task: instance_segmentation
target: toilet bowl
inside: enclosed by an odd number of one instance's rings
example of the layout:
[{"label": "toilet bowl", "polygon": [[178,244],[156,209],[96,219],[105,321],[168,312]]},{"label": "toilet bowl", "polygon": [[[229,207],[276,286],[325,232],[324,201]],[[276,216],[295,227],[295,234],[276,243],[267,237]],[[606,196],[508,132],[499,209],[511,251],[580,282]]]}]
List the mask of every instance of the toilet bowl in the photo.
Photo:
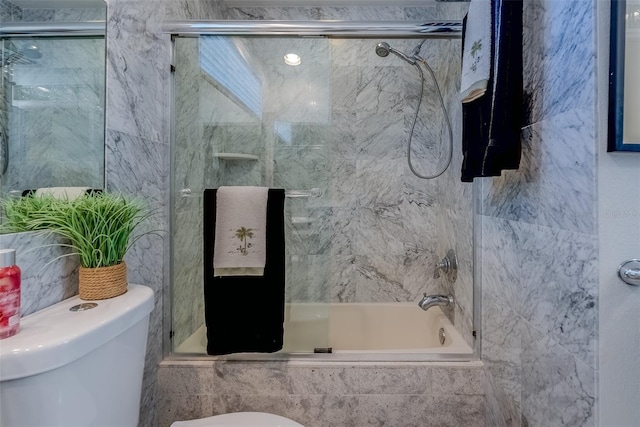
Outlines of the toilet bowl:
[{"label": "toilet bowl", "polygon": [[259,412],[238,412],[233,413],[218,415],[205,418],[183,421],[175,421],[170,427],[304,427],[304,426],[290,419],[280,416],[272,414]]}]

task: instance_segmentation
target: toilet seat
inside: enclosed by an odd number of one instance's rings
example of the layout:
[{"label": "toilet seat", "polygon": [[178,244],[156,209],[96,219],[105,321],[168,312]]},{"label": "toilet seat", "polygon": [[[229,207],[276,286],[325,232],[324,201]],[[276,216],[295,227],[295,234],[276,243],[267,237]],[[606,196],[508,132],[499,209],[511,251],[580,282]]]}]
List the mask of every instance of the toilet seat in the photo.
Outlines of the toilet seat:
[{"label": "toilet seat", "polygon": [[284,417],[273,414],[258,412],[238,412],[233,413],[218,415],[204,418],[185,421],[177,421],[171,424],[171,427],[305,427],[294,421]]}]

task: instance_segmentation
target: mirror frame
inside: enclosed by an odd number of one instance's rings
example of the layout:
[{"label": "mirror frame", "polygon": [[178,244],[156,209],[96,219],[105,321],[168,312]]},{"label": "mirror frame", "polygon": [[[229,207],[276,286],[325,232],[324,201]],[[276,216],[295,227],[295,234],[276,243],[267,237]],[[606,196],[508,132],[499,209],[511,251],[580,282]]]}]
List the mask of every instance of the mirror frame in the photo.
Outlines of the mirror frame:
[{"label": "mirror frame", "polygon": [[626,0],[611,0],[610,43],[609,72],[609,95],[608,118],[608,137],[607,152],[619,151],[634,152],[640,152],[640,142],[636,143],[624,143],[623,138],[624,110],[624,89],[625,69],[626,9]]}]

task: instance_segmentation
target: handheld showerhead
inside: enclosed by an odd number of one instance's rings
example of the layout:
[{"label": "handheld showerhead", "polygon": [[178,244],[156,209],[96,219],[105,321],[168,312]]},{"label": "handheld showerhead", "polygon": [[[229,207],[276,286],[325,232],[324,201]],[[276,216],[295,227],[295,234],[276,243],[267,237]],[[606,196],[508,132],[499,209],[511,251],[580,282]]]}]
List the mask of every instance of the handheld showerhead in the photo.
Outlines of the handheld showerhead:
[{"label": "handheld showerhead", "polygon": [[390,51],[390,47],[388,43],[384,42],[381,42],[376,45],[375,51],[377,55],[381,57],[385,57],[389,55]]},{"label": "handheld showerhead", "polygon": [[412,65],[416,65],[416,60],[393,48],[386,42],[381,42],[376,45],[375,51],[377,55],[381,57],[385,57],[392,53],[397,56],[401,59],[407,62]]},{"label": "handheld showerhead", "polygon": [[[432,179],[441,176],[447,169],[451,163],[453,152],[453,135],[450,121],[438,83],[435,74],[432,69],[424,58],[420,56],[421,49],[425,40],[421,40],[419,44],[415,46],[410,56],[399,51],[393,48],[386,42],[381,42],[376,45],[375,51],[378,56],[382,57],[386,57],[391,53],[415,67],[419,73],[421,82],[420,87],[420,94],[409,134],[407,149],[407,162],[410,169],[413,174],[422,179]],[[449,138],[449,142],[448,159],[446,165],[437,172],[430,175],[423,175],[414,168],[411,160],[412,146],[414,131],[416,125],[424,91],[424,74],[420,64],[423,64],[430,74],[433,80],[443,113],[446,121]]]}]

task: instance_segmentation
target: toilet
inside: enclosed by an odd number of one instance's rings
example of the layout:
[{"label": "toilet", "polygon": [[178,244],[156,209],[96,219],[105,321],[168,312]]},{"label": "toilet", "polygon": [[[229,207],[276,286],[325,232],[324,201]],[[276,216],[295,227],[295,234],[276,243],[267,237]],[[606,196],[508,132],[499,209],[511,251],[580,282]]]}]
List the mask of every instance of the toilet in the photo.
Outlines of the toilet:
[{"label": "toilet", "polygon": [[[76,296],[24,317],[20,321],[21,329],[18,334],[0,341],[0,426],[59,427],[137,427],[138,423],[149,319],[154,306],[153,290],[145,286],[129,285],[127,293],[114,298],[95,301],[85,301]],[[173,427],[241,427],[293,427],[302,425],[278,415],[254,412],[242,412],[221,415],[195,420],[174,422]]]},{"label": "toilet", "polygon": [[290,419],[280,416],[272,414],[259,412],[239,412],[186,421],[175,421],[170,427],[297,427],[303,427],[302,425]]},{"label": "toilet", "polygon": [[145,286],[129,285],[127,293],[114,298],[90,302],[74,297],[22,318],[20,333],[0,342],[0,426],[60,427],[103,426],[136,427],[138,423],[149,316],[154,306],[153,291]]}]

